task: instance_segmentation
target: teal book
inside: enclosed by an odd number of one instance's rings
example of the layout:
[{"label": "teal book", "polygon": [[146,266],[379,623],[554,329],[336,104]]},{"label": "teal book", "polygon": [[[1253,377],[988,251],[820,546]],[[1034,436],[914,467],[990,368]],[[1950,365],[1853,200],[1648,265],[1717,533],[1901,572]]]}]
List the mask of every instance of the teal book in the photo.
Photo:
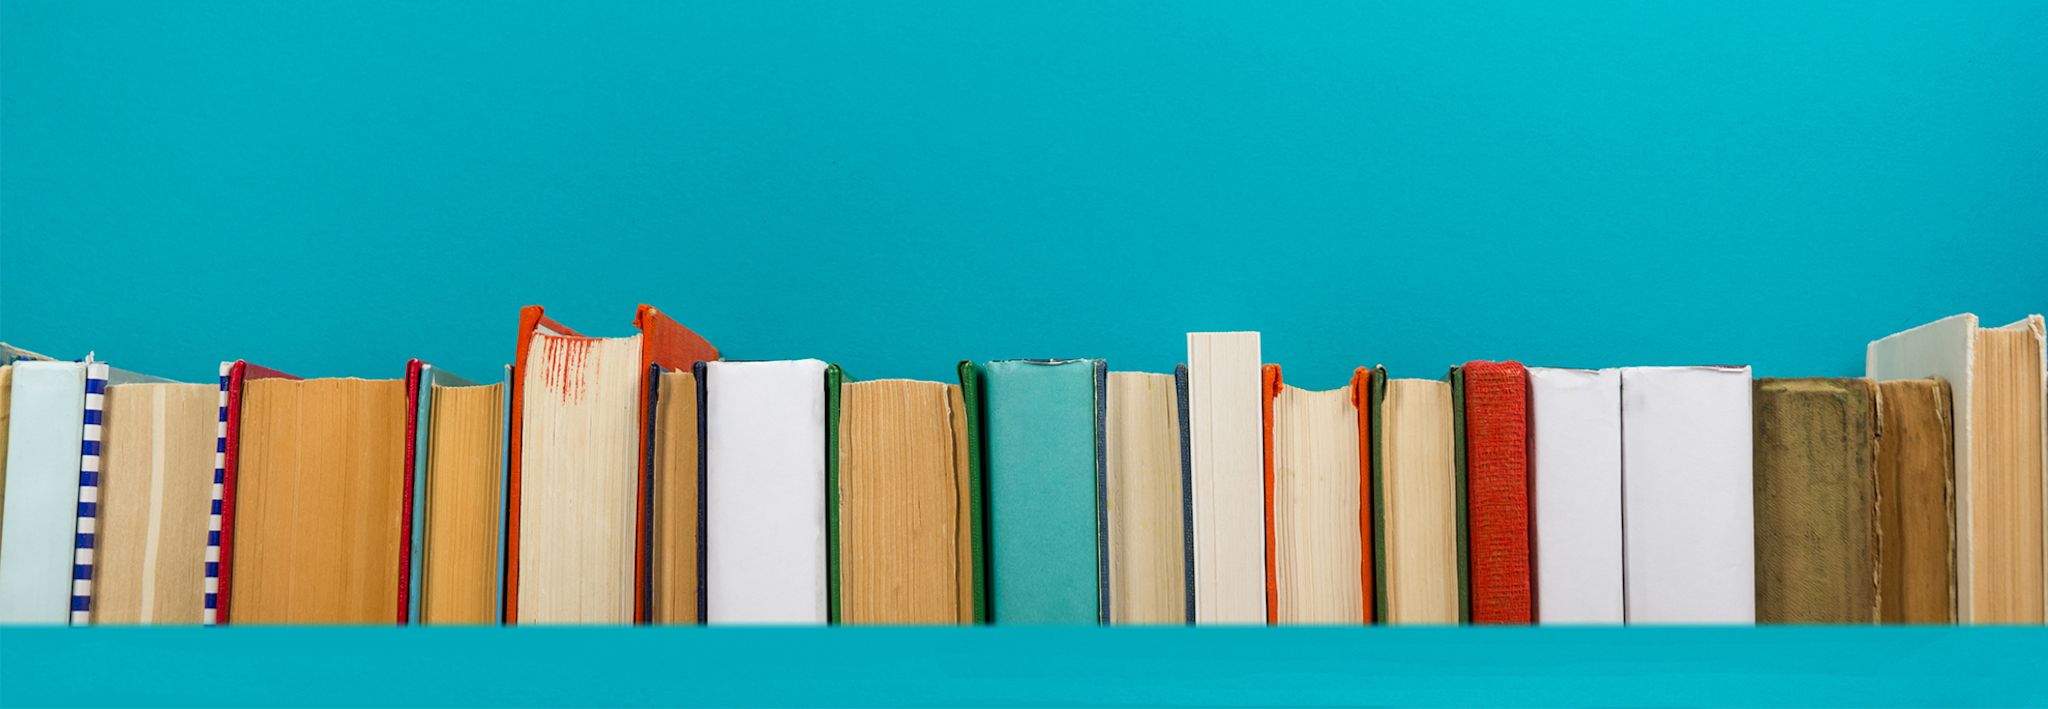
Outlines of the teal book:
[{"label": "teal book", "polygon": [[986,531],[990,617],[997,624],[1100,624],[1108,614],[1103,525],[1103,391],[1107,370],[1101,359],[1055,361],[997,361],[982,365],[978,383],[983,434],[980,441],[986,492]]},{"label": "teal book", "polygon": [[86,363],[23,360],[13,362],[4,499],[4,515],[0,515],[0,624],[64,624],[70,619],[73,601],[74,547],[80,489],[80,468],[86,394]]}]

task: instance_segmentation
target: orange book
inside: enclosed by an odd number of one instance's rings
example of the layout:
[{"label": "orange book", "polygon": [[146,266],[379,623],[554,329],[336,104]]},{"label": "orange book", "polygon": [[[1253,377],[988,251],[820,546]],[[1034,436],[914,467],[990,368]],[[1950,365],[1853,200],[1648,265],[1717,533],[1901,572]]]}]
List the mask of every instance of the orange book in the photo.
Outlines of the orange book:
[{"label": "orange book", "polygon": [[1358,368],[1344,387],[1316,393],[1285,385],[1279,365],[1267,364],[1262,367],[1267,621],[1271,624],[1294,623],[1336,624],[1373,622],[1374,602],[1371,496],[1371,388],[1374,369]]}]

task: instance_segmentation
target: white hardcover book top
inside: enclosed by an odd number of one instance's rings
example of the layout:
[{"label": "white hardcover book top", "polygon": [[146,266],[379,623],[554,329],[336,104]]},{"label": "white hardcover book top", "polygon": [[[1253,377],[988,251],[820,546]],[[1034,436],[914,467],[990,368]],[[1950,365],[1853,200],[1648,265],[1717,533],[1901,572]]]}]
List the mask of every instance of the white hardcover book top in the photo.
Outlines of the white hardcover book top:
[{"label": "white hardcover book top", "polygon": [[1621,378],[1618,370],[1584,370],[1529,367],[1534,527],[1533,544],[1538,622],[1544,624],[1619,624],[1625,621],[1622,498]]},{"label": "white hardcover book top", "polygon": [[1622,369],[1623,502],[1626,614],[1628,623],[1755,623],[1752,409],[1751,372],[1746,367],[1635,367]]},{"label": "white hardcover book top", "polygon": [[83,439],[86,367],[84,363],[18,360],[13,363],[4,500],[4,516],[0,516],[0,624],[66,624],[71,618],[74,548],[80,488],[80,452]]},{"label": "white hardcover book top", "polygon": [[1193,484],[1196,622],[1205,624],[1218,623],[1262,624],[1266,621],[1263,427],[1260,336],[1257,332],[1188,334],[1190,459]]},{"label": "white hardcover book top", "polygon": [[705,394],[707,623],[823,623],[828,620],[825,514],[825,362],[810,360],[706,363]]},{"label": "white hardcover book top", "polygon": [[1868,343],[1865,376],[1878,381],[1939,377],[1949,383],[1952,397],[1954,498],[1955,510],[1955,577],[1958,620],[1970,623],[1975,617],[1973,606],[1972,537],[1970,521],[1973,507],[1971,490],[1972,420],[1975,350],[1979,322],[1975,315],[1963,313],[1938,320]]}]

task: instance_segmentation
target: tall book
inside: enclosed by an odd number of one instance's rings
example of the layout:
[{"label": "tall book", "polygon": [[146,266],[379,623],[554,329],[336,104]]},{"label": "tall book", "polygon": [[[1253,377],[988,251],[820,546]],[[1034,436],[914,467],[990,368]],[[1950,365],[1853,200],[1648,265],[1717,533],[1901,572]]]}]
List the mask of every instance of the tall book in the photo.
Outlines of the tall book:
[{"label": "tall book", "polygon": [[0,522],[4,522],[5,463],[6,453],[6,441],[9,415],[8,411],[12,377],[12,364],[18,361],[50,360],[49,357],[41,355],[0,342]]},{"label": "tall book", "polygon": [[827,372],[828,481],[827,486],[834,622],[849,624],[972,624],[978,620],[977,549],[972,531],[979,504],[971,477],[965,404],[960,384],[895,379],[855,382],[832,367]]},{"label": "tall book", "polygon": [[215,457],[207,542],[202,623],[207,625],[228,624],[232,608],[235,559],[236,509],[236,490],[243,457],[240,452],[244,430],[242,414],[249,383],[271,379],[296,380],[294,376],[239,360],[220,364]]},{"label": "tall book", "polygon": [[1534,610],[1531,558],[1529,372],[1518,362],[1473,361],[1458,367],[1452,376],[1459,393],[1457,421],[1461,423],[1461,478],[1464,490],[1467,584],[1465,614],[1471,622],[1479,624],[1531,624]]},{"label": "tall book", "polygon": [[1264,579],[1266,568],[1260,335],[1255,332],[1189,333],[1188,338],[1191,482],[1194,518],[1196,623],[1260,624],[1268,620]]},{"label": "tall book", "polygon": [[512,385],[507,513],[505,618],[507,623],[643,622],[648,618],[653,468],[649,401],[658,369],[679,371],[719,356],[707,341],[645,304],[633,320],[640,333],[624,338],[587,338],[546,317],[538,305],[522,309]]},{"label": "tall book", "polygon": [[1868,624],[1877,621],[1879,601],[1878,481],[1875,469],[1879,440],[1876,387],[1869,379],[1761,379],[1754,382],[1754,493],[1756,574],[1756,620],[1760,623]]},{"label": "tall book", "polygon": [[1751,384],[1749,367],[1634,367],[1622,369],[1623,498],[1627,621],[1631,623],[1754,623],[1756,613]]},{"label": "tall book", "polygon": [[405,512],[409,534],[404,555],[407,604],[401,617],[408,622],[442,624],[487,624],[497,622],[502,564],[505,384],[478,384],[418,359],[408,363],[408,440],[411,464],[411,490]]},{"label": "tall book", "polygon": [[93,622],[97,624],[198,624],[203,622],[206,544],[218,417],[218,386],[209,384],[137,383],[110,385],[106,395],[106,422],[98,521],[98,562],[94,581]]},{"label": "tall book", "polygon": [[1619,624],[1625,620],[1623,547],[1621,379],[1619,371],[1540,368],[1529,368],[1534,527],[1532,541],[1537,622],[1545,624]]},{"label": "tall book", "polygon": [[1464,569],[1460,552],[1462,508],[1459,497],[1457,424],[1452,382],[1443,380],[1385,379],[1383,372],[1376,377],[1371,425],[1375,437],[1371,500],[1374,518],[1376,617],[1388,624],[1456,624],[1463,620]]},{"label": "tall book", "polygon": [[88,367],[86,363],[23,360],[12,363],[5,493],[0,502],[6,511],[0,517],[0,624],[65,624],[72,621],[74,568],[81,496],[81,447],[85,438]]},{"label": "tall book", "polygon": [[700,507],[702,484],[700,453],[704,421],[699,414],[700,397],[696,371],[663,371],[655,379],[652,426],[654,488],[651,533],[650,622],[657,624],[702,624],[701,543],[704,530]]},{"label": "tall book", "polygon": [[1104,506],[1104,392],[1107,370],[1101,359],[1049,361],[995,361],[980,366],[976,378],[982,422],[991,620],[1003,624],[1077,624],[1106,622],[1112,616],[1112,590],[1107,584]]},{"label": "tall book", "polygon": [[827,363],[812,359],[785,361],[705,363],[697,375],[706,429],[702,445],[704,484],[706,621],[710,623],[772,623],[825,624],[830,614],[826,511],[827,451]]},{"label": "tall book", "polygon": [[1935,378],[1878,382],[1877,408],[1879,439],[1876,457],[1879,622],[1952,624],[1956,619],[1954,454],[1951,392],[1948,382]]},{"label": "tall book", "polygon": [[1368,398],[1372,390],[1374,369],[1358,368],[1345,387],[1313,392],[1284,383],[1280,365],[1263,366],[1266,496],[1267,611],[1270,624],[1359,624],[1373,621],[1373,603],[1370,483],[1372,441]]},{"label": "tall book", "polygon": [[1983,328],[1975,315],[1962,313],[1870,342],[1865,374],[1878,381],[1940,377],[1951,385],[1956,525],[1957,618],[1964,623],[2040,623],[2048,613],[2048,563],[2044,563],[2048,525],[2044,525],[2044,479],[2048,479],[2048,433],[2044,433],[2044,366],[2043,321],[2038,314],[2000,328]]},{"label": "tall book", "polygon": [[1191,510],[1189,497],[1187,371],[1184,365],[1173,374],[1109,372],[1105,394],[1105,495],[1111,624],[1185,624],[1193,621]]}]

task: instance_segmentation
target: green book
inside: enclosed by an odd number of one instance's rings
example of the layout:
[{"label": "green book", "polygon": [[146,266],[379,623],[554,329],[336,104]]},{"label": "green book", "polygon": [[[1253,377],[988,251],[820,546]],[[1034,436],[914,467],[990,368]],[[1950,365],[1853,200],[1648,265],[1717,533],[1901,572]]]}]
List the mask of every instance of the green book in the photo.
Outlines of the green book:
[{"label": "green book", "polygon": [[1100,359],[1052,361],[996,361],[980,366],[978,392],[981,433],[979,443],[985,487],[988,597],[991,621],[1004,624],[1089,624],[1106,622],[1108,610],[1103,529],[1103,392],[1107,368]]}]

